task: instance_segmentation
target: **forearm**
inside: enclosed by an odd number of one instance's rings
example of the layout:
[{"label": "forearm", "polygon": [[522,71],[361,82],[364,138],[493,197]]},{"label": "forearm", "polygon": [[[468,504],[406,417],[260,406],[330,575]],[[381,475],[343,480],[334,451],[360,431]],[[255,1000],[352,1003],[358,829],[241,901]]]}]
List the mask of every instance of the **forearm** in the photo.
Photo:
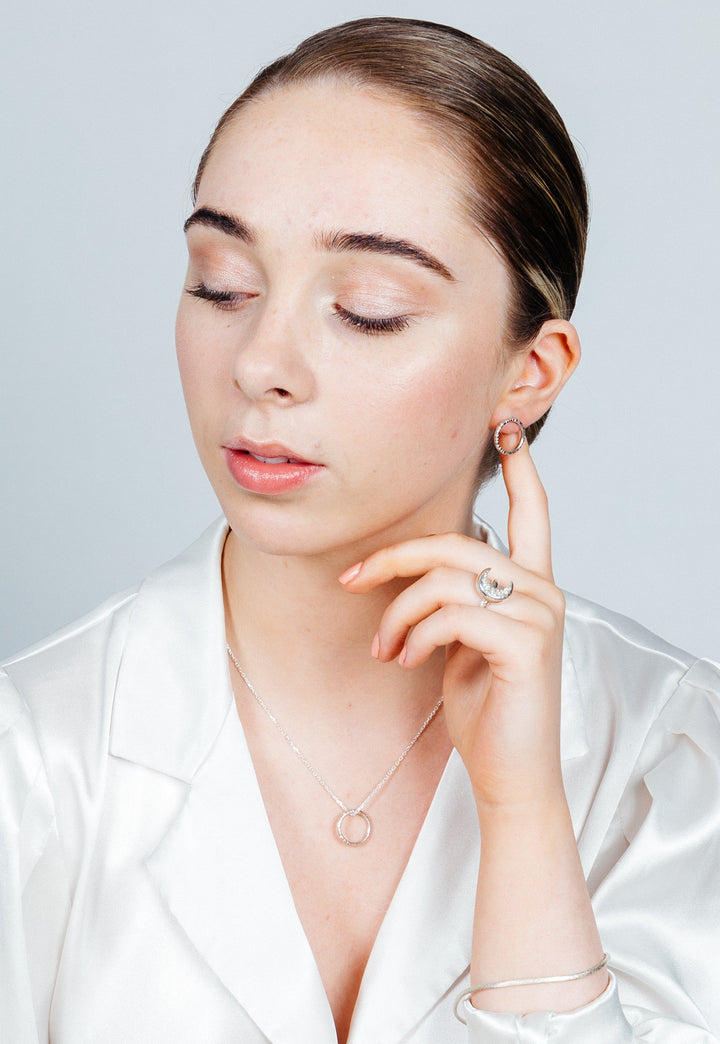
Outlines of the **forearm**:
[{"label": "forearm", "polygon": [[[482,847],[475,915],[471,975],[473,984],[571,974],[593,967],[602,959],[603,950],[589,898],[566,802],[562,796],[542,804],[507,809],[479,807]],[[485,1010],[523,1013],[542,1010],[569,1011],[589,1003],[603,992],[609,979],[604,969],[586,977],[569,982],[487,990],[473,994],[472,1005]]]}]

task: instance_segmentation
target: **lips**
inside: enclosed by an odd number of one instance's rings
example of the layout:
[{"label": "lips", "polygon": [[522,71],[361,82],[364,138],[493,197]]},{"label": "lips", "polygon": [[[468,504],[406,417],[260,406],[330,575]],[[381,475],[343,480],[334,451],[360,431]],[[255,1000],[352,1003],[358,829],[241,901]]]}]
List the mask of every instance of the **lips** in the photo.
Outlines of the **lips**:
[{"label": "lips", "polygon": [[232,477],[240,487],[250,492],[271,495],[291,492],[303,486],[325,470],[323,465],[304,459],[289,448],[279,444],[255,443],[245,439],[237,439],[225,444],[224,449],[227,466]]}]

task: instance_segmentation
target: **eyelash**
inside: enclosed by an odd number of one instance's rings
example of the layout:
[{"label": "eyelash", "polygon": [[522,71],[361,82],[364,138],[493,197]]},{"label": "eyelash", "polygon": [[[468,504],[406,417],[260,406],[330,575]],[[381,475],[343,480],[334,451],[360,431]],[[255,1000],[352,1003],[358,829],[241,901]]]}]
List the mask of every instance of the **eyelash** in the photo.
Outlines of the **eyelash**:
[{"label": "eyelash", "polygon": [[[344,323],[368,335],[388,334],[401,332],[409,326],[410,318],[403,315],[388,317],[369,317],[361,316],[351,312],[339,305],[335,305],[335,312]],[[222,311],[230,311],[243,301],[253,296],[228,290],[215,290],[200,282],[186,291],[191,296],[208,301]]]},{"label": "eyelash", "polygon": [[217,290],[209,288],[204,283],[200,283],[187,289],[187,293],[192,296],[210,302],[222,311],[230,311],[244,300],[248,299],[251,295],[236,292],[227,290]]},{"label": "eyelash", "polygon": [[402,315],[384,318],[359,316],[335,304],[335,311],[341,320],[350,326],[370,335],[397,333],[407,328],[410,323],[410,317]]}]

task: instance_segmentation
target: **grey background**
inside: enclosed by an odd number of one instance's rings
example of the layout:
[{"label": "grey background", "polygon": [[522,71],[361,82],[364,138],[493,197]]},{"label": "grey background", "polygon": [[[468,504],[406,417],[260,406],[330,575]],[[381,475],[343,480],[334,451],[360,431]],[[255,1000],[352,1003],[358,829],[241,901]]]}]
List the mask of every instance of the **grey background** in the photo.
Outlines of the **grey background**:
[{"label": "grey background", "polygon": [[[0,70],[7,104],[2,127],[2,429],[0,654],[12,651],[69,621],[187,545],[219,511],[190,443],[173,353],[173,320],[185,263],[182,233],[193,170],[216,118],[258,68],[318,28],[353,17],[391,13],[452,23],[503,49],[533,74],[561,111],[584,160],[591,185],[593,218],[585,282],[575,317],[586,353],[581,367],[557,406],[535,452],[551,501],[557,579],[561,585],[624,612],[697,654],[719,656],[720,502],[716,424],[718,396],[718,219],[720,5],[714,0],[610,0],[600,4],[554,0],[367,2],[313,0],[309,4],[128,0],[118,3],[14,0],[3,16]],[[497,485],[482,498],[479,511],[502,530],[505,517],[504,493]]]}]

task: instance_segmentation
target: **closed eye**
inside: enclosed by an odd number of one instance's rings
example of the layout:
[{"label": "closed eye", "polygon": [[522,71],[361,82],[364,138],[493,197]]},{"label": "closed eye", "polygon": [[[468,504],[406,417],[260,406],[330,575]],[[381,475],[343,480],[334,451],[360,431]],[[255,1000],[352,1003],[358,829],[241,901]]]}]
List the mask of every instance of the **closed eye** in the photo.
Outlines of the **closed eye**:
[{"label": "closed eye", "polygon": [[185,290],[189,295],[212,303],[219,309],[225,311],[231,311],[238,306],[255,295],[250,293],[227,290],[214,289],[200,283]]},{"label": "closed eye", "polygon": [[371,317],[361,316],[349,311],[336,303],[335,311],[339,318],[348,325],[370,335],[377,334],[387,334],[400,332],[408,327],[411,321],[409,316],[403,315],[388,317]]}]

